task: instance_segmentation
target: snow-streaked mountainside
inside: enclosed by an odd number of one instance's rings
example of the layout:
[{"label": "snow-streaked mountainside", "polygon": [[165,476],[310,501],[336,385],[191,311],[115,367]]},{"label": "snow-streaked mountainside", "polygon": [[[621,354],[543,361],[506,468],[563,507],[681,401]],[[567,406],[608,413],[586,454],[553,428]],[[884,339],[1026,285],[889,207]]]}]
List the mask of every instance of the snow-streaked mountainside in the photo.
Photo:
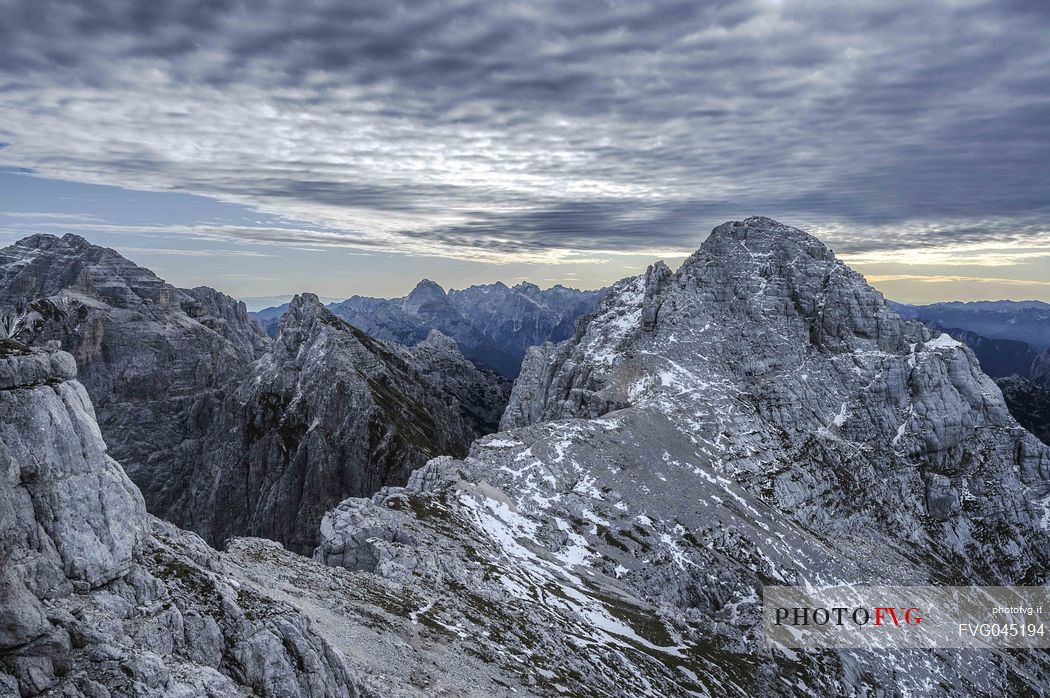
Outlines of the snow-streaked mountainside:
[{"label": "snow-streaked mountainside", "polygon": [[[500,282],[447,292],[435,282],[423,279],[407,297],[390,299],[355,296],[344,301],[327,304],[331,311],[373,337],[409,346],[422,342],[434,328],[454,339],[465,356],[476,365],[493,370],[512,378],[517,375],[527,347],[568,339],[571,335],[577,318],[592,312],[607,290],[581,291],[558,285],[545,290],[526,282],[509,287]],[[281,317],[287,309],[286,304],[253,313],[270,335],[275,335]]]},{"label": "snow-streaked mountainside", "polygon": [[[942,331],[964,343],[974,351],[983,372],[994,378],[1001,389],[1009,412],[1019,423],[1046,443],[1050,443],[1050,349],[1039,355],[1028,342],[1038,345],[1050,323],[1050,305],[1037,301],[993,301],[995,302],[944,303],[927,306],[911,306],[895,303],[889,304],[904,317],[923,320],[930,328]],[[965,328],[944,326],[952,321],[960,321],[967,327],[977,327],[997,335],[1026,337],[1027,342],[1016,339],[994,339]]]},{"label": "snow-streaked mountainside", "polygon": [[859,695],[893,681],[903,693],[1008,695],[1036,690],[1050,679],[1050,662],[1042,654],[1002,655],[940,651],[877,655],[846,653],[775,655],[763,646],[758,625],[761,583],[1044,584],[1049,554],[1050,450],[1010,418],[996,384],[980,371],[973,353],[953,338],[899,318],[881,297],[816,239],[769,219],[754,218],[720,226],[676,273],[659,263],[642,276],[621,281],[568,342],[530,350],[503,419],[504,431],[476,441],[466,460],[437,459],[413,475],[408,486],[345,502],[325,518],[317,560],[371,572],[424,600],[414,617],[469,643],[496,664],[532,677],[544,692],[583,695],[787,694]]},{"label": "snow-streaked mountainside", "polygon": [[28,238],[0,251],[0,313],[7,336],[28,344],[45,347],[53,343],[74,354],[84,386],[97,406],[102,431],[111,450],[143,492],[149,512],[193,530],[217,544],[234,535],[265,535],[306,553],[316,544],[318,523],[325,510],[349,495],[369,495],[384,484],[403,484],[411,471],[438,454],[464,454],[472,439],[494,430],[510,389],[508,380],[476,368],[437,333],[413,350],[375,340],[330,314],[313,295],[295,298],[274,341],[265,335],[241,304],[210,288],[177,289],[112,251],[70,234],[62,238],[41,235]]}]

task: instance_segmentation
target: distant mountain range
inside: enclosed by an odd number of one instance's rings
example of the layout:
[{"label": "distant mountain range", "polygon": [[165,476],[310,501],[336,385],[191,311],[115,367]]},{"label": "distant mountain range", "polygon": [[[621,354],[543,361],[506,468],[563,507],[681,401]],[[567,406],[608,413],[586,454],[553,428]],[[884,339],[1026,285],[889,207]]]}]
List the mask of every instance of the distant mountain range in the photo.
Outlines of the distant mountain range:
[{"label": "distant mountain range", "polygon": [[1040,301],[1002,301],[948,302],[925,305],[914,305],[890,302],[890,304],[902,317],[918,319],[927,324],[942,328],[959,328],[993,340],[1010,340],[1023,342],[1038,353],[1050,349],[1050,304]]},{"label": "distant mountain range", "polygon": [[[557,285],[545,290],[531,283],[520,283],[511,287],[500,282],[447,292],[435,282],[424,278],[405,298],[383,299],[356,295],[346,300],[327,304],[328,309],[357,328],[376,338],[412,346],[422,341],[435,329],[454,340],[464,355],[476,365],[512,378],[517,375],[528,347],[541,345],[548,341],[558,342],[571,337],[576,319],[593,311],[607,290],[582,291]],[[252,313],[270,336],[274,336],[288,303]]]}]

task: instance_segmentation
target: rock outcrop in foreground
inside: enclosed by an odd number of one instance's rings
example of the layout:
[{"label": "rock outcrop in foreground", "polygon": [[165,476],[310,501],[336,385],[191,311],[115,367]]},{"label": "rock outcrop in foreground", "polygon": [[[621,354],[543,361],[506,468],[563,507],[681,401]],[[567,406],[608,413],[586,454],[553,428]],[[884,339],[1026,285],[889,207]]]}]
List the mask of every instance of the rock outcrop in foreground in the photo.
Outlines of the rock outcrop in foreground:
[{"label": "rock outcrop in foreground", "polygon": [[195,536],[147,515],[141,494],[107,452],[85,390],[74,378],[77,364],[69,353],[36,351],[6,339],[0,345],[0,585],[0,696],[31,696],[52,690],[52,695],[96,696],[357,696],[357,684],[339,653],[291,605],[272,600],[256,584],[239,582],[228,575],[220,555]]},{"label": "rock outcrop in foreground", "polygon": [[373,573],[402,594],[425,600],[412,617],[455,638],[471,638],[472,653],[543,693],[583,695],[862,695],[886,688],[926,695],[1011,695],[1040,692],[1050,679],[1050,663],[1044,655],[938,651],[867,655],[862,653],[772,654],[761,638],[759,607],[762,584],[1045,584],[1050,556],[1050,450],[1009,417],[1001,393],[964,345],[894,313],[878,293],[815,238],[767,218],[720,225],[676,273],[661,264],[618,284],[571,340],[530,350],[498,433],[476,441],[465,460],[435,459],[413,474],[407,486],[344,502],[325,517],[315,560]]}]

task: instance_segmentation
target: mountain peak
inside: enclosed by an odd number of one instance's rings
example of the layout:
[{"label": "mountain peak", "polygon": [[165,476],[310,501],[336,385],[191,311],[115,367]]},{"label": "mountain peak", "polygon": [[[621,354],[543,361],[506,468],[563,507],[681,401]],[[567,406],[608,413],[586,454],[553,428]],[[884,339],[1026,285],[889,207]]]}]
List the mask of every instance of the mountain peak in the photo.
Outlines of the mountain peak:
[{"label": "mountain peak", "polygon": [[766,263],[775,258],[791,264],[801,255],[823,262],[834,263],[836,259],[833,251],[817,238],[800,229],[786,225],[768,217],[757,216],[738,221],[730,221],[717,226],[686,263],[719,258],[727,261],[732,259],[744,266],[751,266],[756,263]]},{"label": "mountain peak", "polygon": [[306,335],[317,320],[323,320],[327,319],[331,322],[338,322],[335,316],[324,305],[315,293],[301,293],[295,295],[288,305],[288,309],[283,316],[280,323],[279,336],[287,338],[293,334],[299,337]]},{"label": "mountain peak", "polygon": [[90,242],[81,236],[72,233],[64,234],[61,239],[71,246],[79,249],[87,247],[101,247]]},{"label": "mountain peak", "polygon": [[289,303],[289,310],[295,309],[299,309],[316,306],[317,307],[324,307],[316,293],[305,292],[295,295]]},{"label": "mountain peak", "polygon": [[462,355],[462,354],[455,340],[442,332],[435,328],[430,330],[425,340],[416,346],[426,346],[441,350],[448,353]]},{"label": "mountain peak", "polygon": [[827,250],[826,246],[818,239],[802,230],[779,222],[774,219],[762,216],[753,216],[740,221],[728,221],[714,228],[708,240],[765,241],[789,241],[809,246],[815,246]]},{"label": "mountain peak", "polygon": [[37,233],[26,237],[19,240],[14,243],[13,247],[18,247],[36,249],[45,249],[58,242],[61,238],[51,234],[41,233]]},{"label": "mountain peak", "polygon": [[437,283],[428,279],[422,279],[415,287],[405,299],[404,309],[411,313],[416,313],[423,305],[433,302],[444,302],[448,299],[445,290]]},{"label": "mountain peak", "polygon": [[[624,596],[659,606],[660,612],[615,613],[620,629],[638,617],[653,625],[671,619],[690,629],[660,631],[663,638],[687,637],[715,624],[727,643],[750,648],[761,614],[759,589],[772,578],[799,587],[816,578],[829,585],[872,584],[1019,583],[1050,562],[1050,544],[1042,527],[1050,452],[1011,420],[993,382],[979,370],[974,354],[955,341],[894,315],[879,294],[808,234],[764,217],[721,225],[678,273],[657,262],[643,274],[620,281],[564,342],[530,347],[502,419],[503,432],[474,442],[468,460],[432,460],[406,487],[344,504],[327,517],[316,559],[357,569],[364,558],[371,568],[427,589],[421,595],[472,609],[471,599],[483,595],[494,610],[490,628],[509,621],[535,624],[519,590],[556,582],[574,599],[566,614],[538,604],[545,654],[585,668],[594,653],[576,651],[579,636],[603,643],[608,594],[593,581],[601,573],[615,576]],[[566,692],[683,694],[693,692],[676,670],[641,668],[653,655],[632,655],[623,642],[623,670],[605,690],[602,667],[572,669],[587,685],[566,684]],[[470,591],[450,573],[462,551],[493,566],[494,574],[471,576]],[[838,676],[821,666],[805,679],[813,695],[832,695],[853,667]],[[571,588],[560,582],[588,567],[596,574]],[[370,547],[377,538],[398,543],[384,547],[381,564]],[[781,667],[774,661],[756,671],[773,678]],[[645,676],[637,690],[623,683],[630,676]],[[741,662],[720,665],[737,674]]]},{"label": "mountain peak", "polygon": [[52,234],[38,233],[18,240],[12,247],[17,248],[39,250],[50,250],[56,248],[70,248],[75,251],[80,251],[86,249],[108,250],[108,249],[92,243],[80,236],[72,233],[68,233],[60,237]]},{"label": "mountain peak", "polygon": [[374,340],[366,333],[347,322],[326,306],[316,294],[304,292],[296,295],[289,303],[287,311],[281,316],[277,331],[275,348],[282,347],[288,354],[295,355],[306,345],[314,341],[322,335],[334,333],[349,342],[358,345],[371,345]]},{"label": "mountain peak", "polygon": [[7,298],[24,300],[49,296],[70,290],[97,298],[117,307],[127,307],[145,302],[169,305],[177,303],[178,290],[162,281],[151,271],[139,266],[112,249],[93,244],[80,236],[69,234],[62,237],[41,234],[27,237],[0,251],[0,287]]},{"label": "mountain peak", "polygon": [[407,298],[412,299],[428,300],[446,297],[446,293],[442,286],[431,280],[425,278],[418,282]]}]

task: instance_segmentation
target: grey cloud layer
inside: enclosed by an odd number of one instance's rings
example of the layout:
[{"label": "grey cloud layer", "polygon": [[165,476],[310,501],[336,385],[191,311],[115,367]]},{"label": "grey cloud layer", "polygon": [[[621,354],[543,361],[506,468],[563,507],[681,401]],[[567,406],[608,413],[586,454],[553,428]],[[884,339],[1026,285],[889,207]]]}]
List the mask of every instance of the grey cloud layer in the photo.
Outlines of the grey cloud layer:
[{"label": "grey cloud layer", "polygon": [[723,219],[762,212],[826,230],[839,250],[857,252],[944,241],[1043,245],[1050,220],[1050,43],[1050,4],[1020,0],[908,2],[862,0],[848,3],[759,0],[715,2],[341,2],[138,1],[54,2],[0,0],[0,142],[0,164],[27,167],[47,176],[210,195],[345,233],[348,241],[461,256],[589,250],[689,249],[703,230]]}]

